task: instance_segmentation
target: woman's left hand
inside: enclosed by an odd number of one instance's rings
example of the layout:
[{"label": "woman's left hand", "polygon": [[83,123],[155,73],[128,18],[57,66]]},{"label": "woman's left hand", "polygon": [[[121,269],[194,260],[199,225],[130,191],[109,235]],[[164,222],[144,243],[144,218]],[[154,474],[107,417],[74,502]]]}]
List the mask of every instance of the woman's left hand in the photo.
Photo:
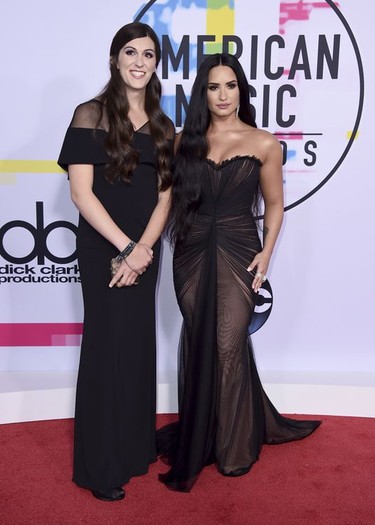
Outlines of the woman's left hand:
[{"label": "woman's left hand", "polygon": [[247,269],[247,271],[252,272],[255,268],[256,270],[255,276],[252,283],[252,287],[255,292],[258,292],[262,285],[267,279],[266,273],[269,265],[270,256],[263,251],[260,251],[254,258],[252,262]]},{"label": "woman's left hand", "polygon": [[110,289],[114,286],[118,288],[129,286],[136,284],[138,284],[138,280],[139,276],[143,273],[142,271],[136,272],[127,264],[126,260],[123,260],[120,265],[117,271],[113,276],[109,284]]}]

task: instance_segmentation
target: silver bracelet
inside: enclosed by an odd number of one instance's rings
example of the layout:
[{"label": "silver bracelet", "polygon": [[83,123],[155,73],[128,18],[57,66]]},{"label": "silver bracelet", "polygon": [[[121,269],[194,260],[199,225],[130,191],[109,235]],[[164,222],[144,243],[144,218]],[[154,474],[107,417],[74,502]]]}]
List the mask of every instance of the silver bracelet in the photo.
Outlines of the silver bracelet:
[{"label": "silver bracelet", "polygon": [[131,253],[135,247],[137,243],[136,242],[131,240],[128,244],[124,249],[123,251],[118,254],[115,258],[116,261],[120,262],[127,258]]}]

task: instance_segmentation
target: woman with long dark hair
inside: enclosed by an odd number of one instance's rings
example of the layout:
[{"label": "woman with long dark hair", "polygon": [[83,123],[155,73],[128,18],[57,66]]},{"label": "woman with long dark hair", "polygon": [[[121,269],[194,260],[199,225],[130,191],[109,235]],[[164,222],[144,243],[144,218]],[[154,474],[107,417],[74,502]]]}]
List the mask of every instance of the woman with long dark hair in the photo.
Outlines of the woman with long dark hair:
[{"label": "woman with long dark hair", "polygon": [[[281,416],[274,407],[262,388],[255,364],[248,332],[258,291],[265,280],[270,258],[282,224],[283,212],[282,155],[280,144],[273,135],[257,128],[249,106],[249,87],[241,65],[235,57],[227,54],[216,54],[206,58],[200,67],[194,84],[183,130],[179,136],[173,177],[170,234],[175,247],[173,268],[175,288],[184,323],[181,338],[179,382],[179,421],[158,431],[158,451],[172,468],[159,478],[172,490],[189,491],[202,468],[207,464],[216,463],[219,472],[226,476],[237,476],[247,473],[258,458],[263,443],[279,443],[304,438],[316,429],[320,421],[297,421]],[[264,202],[263,245],[259,239],[256,218],[260,196]]]},{"label": "woman with long dark hair", "polygon": [[77,107],[67,132],[58,163],[68,170],[72,199],[79,211],[77,249],[84,303],[84,327],[76,397],[73,480],[80,486],[91,489],[94,496],[105,501],[120,500],[125,494],[122,487],[131,477],[146,473],[150,463],[156,460],[155,439],[155,290],[159,264],[160,238],[169,211],[171,148],[174,137],[174,125],[160,109],[161,84],[155,72],[161,56],[159,41],[154,31],[147,24],[131,23],[121,28],[114,37],[110,50],[110,80],[101,94]]}]

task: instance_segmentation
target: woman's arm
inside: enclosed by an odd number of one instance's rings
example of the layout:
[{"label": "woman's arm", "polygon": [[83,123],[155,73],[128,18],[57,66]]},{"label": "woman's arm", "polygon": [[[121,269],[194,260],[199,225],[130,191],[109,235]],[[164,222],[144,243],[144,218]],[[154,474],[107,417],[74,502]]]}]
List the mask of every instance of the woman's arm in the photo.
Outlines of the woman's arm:
[{"label": "woman's arm", "polygon": [[[94,169],[93,165],[73,164],[69,166],[69,175],[71,196],[72,200],[78,209],[80,213],[95,230],[111,243],[121,252],[127,246],[131,239],[117,226],[96,196],[94,194],[92,190]],[[133,284],[139,273],[144,272],[152,260],[152,250],[146,246],[137,244],[132,253],[132,265],[133,271],[123,262],[118,272],[116,281],[120,281],[121,284]]]},{"label": "woman's arm", "polygon": [[[170,204],[170,189],[159,193],[158,202],[138,243],[136,247],[126,259],[124,263],[128,268],[135,271],[138,266],[138,258],[137,248],[142,248],[149,251],[151,254],[151,261],[147,264],[145,268],[136,271],[135,280],[130,280],[128,279],[122,283],[126,285],[134,284],[136,277],[144,272],[152,261],[152,247],[159,238],[165,227],[168,216]],[[118,272],[113,277],[110,283],[111,288],[115,284],[119,286],[118,280],[121,274],[122,265]]]},{"label": "woman's arm", "polygon": [[[150,250],[160,237],[165,228],[168,218],[170,208],[171,188],[164,191],[159,191],[157,204],[153,211],[146,227],[137,245],[143,246]],[[127,263],[130,268],[134,268],[134,251],[127,257]],[[174,136],[175,131],[173,124],[169,132]],[[111,282],[111,286],[116,277],[115,275],[114,278]],[[176,139],[174,143],[176,145]]]},{"label": "woman's arm", "polygon": [[252,285],[254,290],[258,291],[262,283],[262,277],[266,275],[273,250],[282,224],[284,211],[283,192],[282,161],[282,152],[280,144],[276,138],[271,135],[267,136],[266,148],[267,152],[266,157],[261,169],[260,180],[261,191],[264,199],[263,243],[263,248],[261,252],[257,254],[248,269],[250,272],[256,267],[256,275]]},{"label": "woman's arm", "polygon": [[[147,226],[139,242],[152,247],[159,238],[166,225],[170,208],[171,200],[171,188],[169,188],[163,192],[159,192],[158,202],[151,216]],[[174,138],[174,152],[176,152],[181,136],[181,132]]]},{"label": "woman's arm", "polygon": [[130,242],[130,238],[115,224],[101,203],[92,191],[93,179],[93,165],[69,165],[69,171],[70,191],[72,200],[78,209],[80,213],[94,229],[110,242],[120,251]]},{"label": "woman's arm", "polygon": [[165,227],[167,220],[170,207],[170,196],[171,192],[170,188],[162,192],[159,192],[158,202],[152,214],[145,230],[139,242],[141,244],[145,244],[151,248],[160,237]]}]

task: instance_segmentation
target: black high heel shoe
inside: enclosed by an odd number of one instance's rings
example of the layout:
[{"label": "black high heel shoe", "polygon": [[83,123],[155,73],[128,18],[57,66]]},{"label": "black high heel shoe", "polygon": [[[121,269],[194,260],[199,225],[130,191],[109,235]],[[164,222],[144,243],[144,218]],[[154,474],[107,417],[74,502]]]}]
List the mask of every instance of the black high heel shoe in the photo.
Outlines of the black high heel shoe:
[{"label": "black high heel shoe", "polygon": [[104,501],[118,501],[124,499],[125,495],[125,491],[120,487],[114,487],[116,488],[101,490],[92,490],[92,494],[98,499]]},{"label": "black high heel shoe", "polygon": [[240,468],[239,468],[229,471],[225,471],[221,469],[219,469],[220,474],[224,475],[222,476],[232,477],[236,477],[241,476],[247,474],[250,470],[251,466],[248,467]]}]

